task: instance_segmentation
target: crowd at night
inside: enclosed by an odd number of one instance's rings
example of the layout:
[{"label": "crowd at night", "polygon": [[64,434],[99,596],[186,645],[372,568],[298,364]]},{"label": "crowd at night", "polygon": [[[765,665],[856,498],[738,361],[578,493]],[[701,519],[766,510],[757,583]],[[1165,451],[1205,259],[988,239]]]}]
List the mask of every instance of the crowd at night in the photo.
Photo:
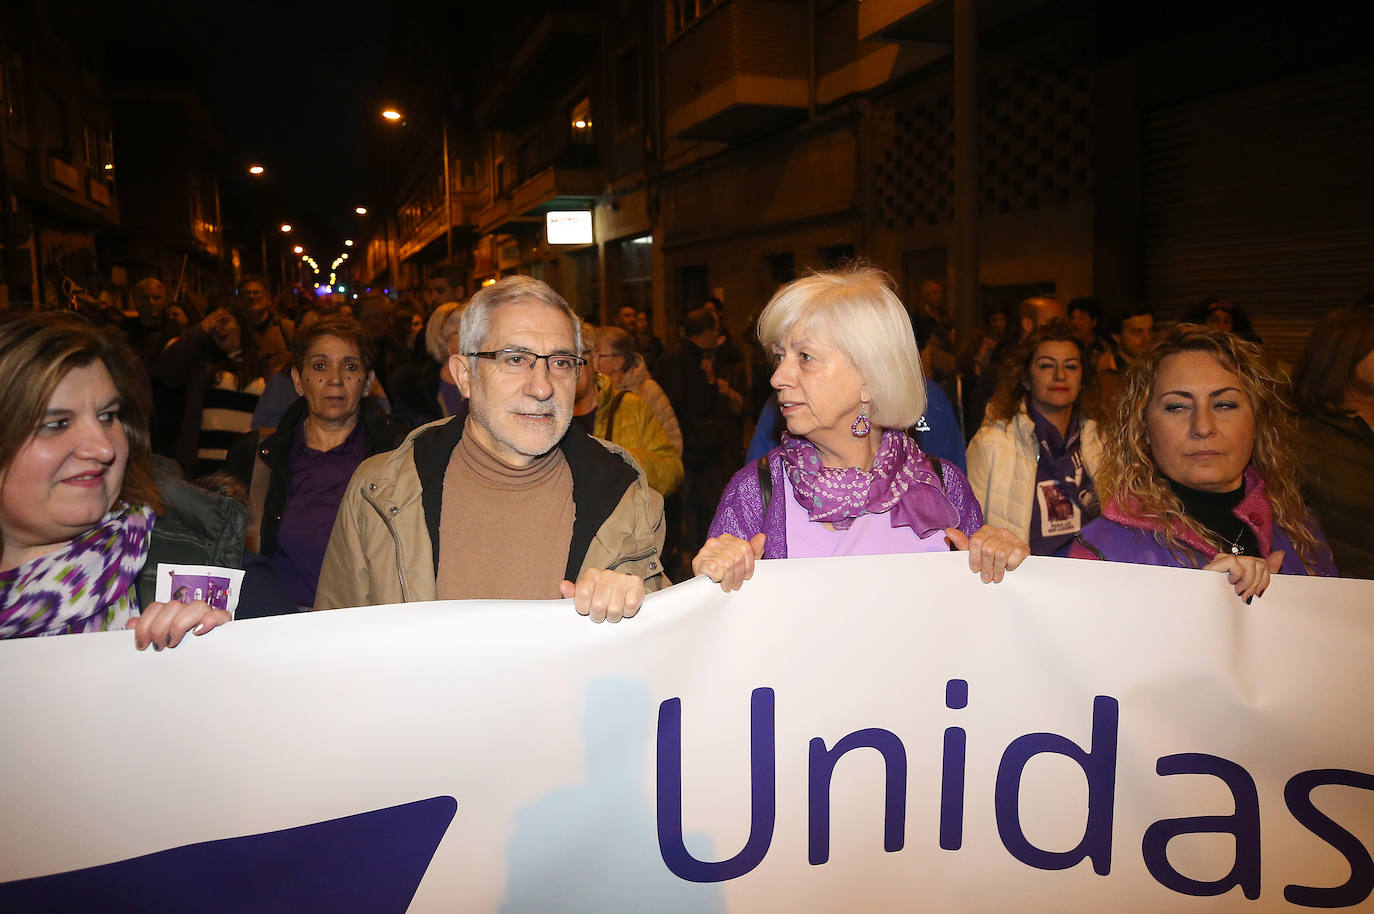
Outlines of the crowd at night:
[{"label": "crowd at night", "polygon": [[[1350,863],[1345,886],[1287,885],[1283,896],[1358,906],[1374,886],[1368,850],[1306,797],[1317,787],[1371,788],[1366,728],[1295,700],[1289,721],[1284,664],[1253,660],[1323,611],[1341,622],[1374,577],[1374,74],[1367,12],[1348,4],[1043,0],[538,0],[506,6],[436,0],[238,5],[22,0],[0,7],[0,634],[16,669],[79,647],[121,642],[117,664],[215,663],[214,698],[293,690],[294,665],[329,661],[368,697],[292,693],[281,705],[328,732],[338,703],[366,717],[374,685],[400,755],[480,766],[488,737],[525,740],[500,771],[359,798],[311,773],[225,789],[244,809],[195,831],[160,817],[130,847],[69,849],[71,826],[0,791],[15,837],[40,849],[0,874],[0,898],[48,898],[47,876],[121,867],[136,855],[286,828],[310,856],[324,816],[397,815],[378,856],[396,852],[405,829],[435,832],[412,879],[360,869],[359,879],[438,910],[467,872],[451,861],[415,896],[439,841],[506,848],[510,898],[543,898],[561,852],[525,851],[528,833],[593,827],[606,790],[649,863],[628,878],[611,848],[592,848],[610,896],[642,876],[662,898],[747,898],[780,820],[770,880],[790,853],[819,881],[853,864],[853,846],[829,849],[834,767],[850,749],[876,750],[886,771],[882,854],[903,850],[909,744],[913,790],[913,856],[961,849],[968,776],[970,854],[1005,850],[1037,878],[1091,859],[1098,880],[1110,871],[1113,820],[1154,819],[1131,849],[1164,893],[1260,897],[1258,791]],[[1050,632],[1104,625],[1103,650],[1131,649],[1158,606],[1104,607],[1103,572],[1185,593],[1222,635],[1179,636],[1180,673],[1118,681],[1097,647],[1026,634],[1004,671],[969,673],[1007,599]],[[728,701],[749,709],[743,793],[751,832],[739,856],[711,863],[693,835],[707,754],[738,760],[708,719]],[[583,764],[571,704],[534,708],[524,685],[439,686],[509,657],[508,616],[537,607],[563,628],[536,653],[569,702],[586,701],[586,785],[530,773]],[[816,565],[837,569],[853,605],[824,607],[848,632],[775,631],[744,661],[705,610],[806,601]],[[1045,753],[1087,776],[1088,825],[1073,850],[1046,851],[1022,825],[1022,769]],[[1166,820],[1160,777],[1209,773],[1234,794],[1236,815]],[[1234,833],[1236,868],[1211,884],[1170,860],[1166,836]],[[872,664],[898,712],[869,705],[866,662],[931,620],[968,644],[919,644],[921,662]],[[386,627],[467,624],[469,611],[486,625],[477,663],[437,637],[412,655]],[[82,743],[99,728],[77,723],[52,740],[18,708],[24,764]],[[1366,624],[1343,645],[1289,635],[1297,673],[1330,662],[1337,682]],[[106,679],[90,687],[96,702],[130,701],[152,720],[184,697]],[[310,767],[310,738],[251,719],[251,748]],[[408,743],[449,727],[427,701],[460,703],[472,754]],[[1027,778],[1035,815],[1079,815],[1059,774]],[[1297,755],[1308,727],[1353,730],[1348,763]],[[798,744],[806,776],[774,758],[814,686],[816,738]],[[1088,710],[1086,740],[1036,716],[1059,691]],[[1276,841],[1266,798],[1266,848],[1326,867],[1290,835]],[[207,767],[185,746],[146,756],[167,770]],[[758,662],[760,680],[722,698],[712,682]],[[871,714],[930,728],[916,739],[854,721]],[[243,880],[286,885],[299,875],[275,858]],[[557,722],[547,733],[514,734],[506,713]],[[278,823],[251,793],[303,802]],[[1189,668],[1197,645],[1225,654],[1223,671]],[[787,834],[786,803],[808,810],[810,832]],[[868,592],[883,593],[884,623],[867,630]],[[767,677],[791,664],[804,672],[790,692]],[[429,690],[371,660],[374,646]],[[635,804],[656,785],[657,823]],[[655,653],[682,651],[685,674]]]},{"label": "crowd at night", "polygon": [[[1374,386],[1374,312],[1352,264],[1296,310],[1270,306],[1249,275],[1169,268],[1170,242],[1152,240],[1186,206],[1137,200],[1145,235],[1112,225],[1113,188],[1082,175],[1103,167],[1114,139],[1081,125],[1110,119],[1082,90],[1117,91],[1105,73],[1075,62],[1037,89],[1052,106],[1009,116],[1001,79],[1008,29],[1055,38],[1084,8],[1050,3],[1030,18],[924,21],[919,10],[886,25],[858,18],[861,36],[947,28],[955,65],[942,71],[937,41],[902,84],[916,95],[950,77],[952,199],[933,200],[925,189],[942,173],[917,133],[914,162],[872,166],[885,195],[868,215],[887,227],[864,240],[817,215],[759,245],[728,197],[746,191],[716,166],[734,161],[768,175],[771,137],[811,137],[851,116],[843,105],[798,127],[754,104],[707,114],[680,107],[677,51],[729,10],[699,3],[629,6],[603,37],[615,72],[604,85],[562,36],[590,22],[596,3],[529,13],[555,30],[536,41],[497,17],[419,6],[393,14],[381,64],[355,75],[355,116],[369,120],[366,155],[387,166],[343,196],[277,164],[302,155],[281,140],[224,138],[194,88],[200,79],[212,104],[227,90],[211,76],[153,74],[126,50],[149,37],[128,23],[108,50],[109,89],[55,110],[33,101],[48,72],[27,51],[81,53],[109,21],[90,11],[67,27],[41,2],[11,16],[32,47],[7,43],[6,187],[22,205],[6,216],[7,399],[15,422],[4,456],[8,636],[135,625],[159,647],[211,626],[208,603],[152,601],[146,574],[182,522],[221,516],[242,551],[176,548],[247,571],[239,617],[440,597],[570,598],[596,620],[633,615],[646,593],[703,572],[733,590],[767,557],[962,548],[989,582],[1033,553],[1226,570],[1243,599],[1260,595],[1274,572],[1374,577],[1368,544]],[[131,575],[107,602],[34,614],[22,594],[102,530],[140,544],[132,556],[109,552]],[[493,28],[495,49],[526,43],[522,65],[503,75],[421,64],[396,51],[423,31],[407,12]],[[1055,218],[1096,210],[1095,231],[1153,244],[1145,267],[1113,272],[1111,256],[1057,267]],[[1157,15],[1162,38],[1132,40],[1139,67],[1167,46],[1221,29],[1263,27],[1226,13]],[[1056,147],[1036,191],[1015,186],[1035,175],[989,148],[1003,125]],[[1002,216],[1033,220],[1049,206],[1043,244],[1017,277],[1002,266]],[[45,180],[28,157],[84,103],[83,158],[59,150]],[[86,234],[44,187],[86,164],[82,200],[107,222]],[[752,278],[692,239],[723,231],[741,248],[778,249]],[[1097,47],[1146,21],[1129,12],[1095,17]],[[937,117],[922,103],[889,121],[857,108],[900,144],[904,125]],[[611,46],[661,32],[670,39],[658,64]],[[530,577],[493,572],[498,556],[539,544]],[[548,107],[529,92],[553,70],[567,74],[570,92]],[[958,127],[976,104],[989,131],[980,151]],[[154,109],[157,134],[188,138],[171,158],[145,135]],[[789,182],[769,177],[765,209],[783,208]],[[958,62],[982,54],[987,75],[971,84]],[[975,288],[960,278],[980,264],[1002,276]],[[1368,81],[1368,61],[1351,60],[1334,75]],[[652,164],[697,163],[646,185]],[[954,218],[936,237],[919,227],[942,210]],[[971,199],[965,161],[988,163]],[[820,152],[803,150],[787,167],[803,175]],[[212,42],[198,19],[172,16],[177,25]],[[569,119],[555,142],[541,126],[547,117]],[[646,138],[628,158],[617,150],[637,131]],[[694,196],[715,179],[721,202]],[[660,80],[668,95],[648,93],[638,79]],[[1342,134],[1368,144],[1368,122]],[[1347,238],[1327,258],[1351,258]],[[419,74],[425,91],[397,89]]]}]

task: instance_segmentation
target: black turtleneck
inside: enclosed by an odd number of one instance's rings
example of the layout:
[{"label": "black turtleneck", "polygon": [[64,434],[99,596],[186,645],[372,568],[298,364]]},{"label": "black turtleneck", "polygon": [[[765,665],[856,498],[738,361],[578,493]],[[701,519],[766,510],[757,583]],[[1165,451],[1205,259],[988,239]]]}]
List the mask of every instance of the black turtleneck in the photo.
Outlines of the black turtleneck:
[{"label": "black turtleneck", "polygon": [[1260,556],[1261,550],[1257,537],[1250,526],[1234,514],[1235,510],[1245,496],[1244,484],[1231,492],[1208,492],[1194,489],[1170,480],[1171,489],[1182,502],[1186,513],[1210,532],[1214,537],[1222,542],[1222,551],[1232,551],[1231,546],[1238,545],[1243,555]]}]

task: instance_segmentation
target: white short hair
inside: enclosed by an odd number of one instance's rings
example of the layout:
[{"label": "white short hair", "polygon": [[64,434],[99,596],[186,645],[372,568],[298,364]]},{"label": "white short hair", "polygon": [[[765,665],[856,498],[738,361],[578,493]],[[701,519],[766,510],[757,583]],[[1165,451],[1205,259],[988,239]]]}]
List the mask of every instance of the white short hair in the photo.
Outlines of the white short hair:
[{"label": "white short hair", "polygon": [[582,343],[582,322],[563,297],[543,281],[521,275],[514,275],[503,278],[491,285],[482,287],[470,300],[463,310],[459,333],[461,354],[468,354],[479,350],[485,340],[490,325],[491,315],[499,306],[520,301],[537,301],[563,313],[569,321],[574,338],[574,351],[580,354]]},{"label": "white short hair", "polygon": [[927,399],[920,357],[910,317],[893,290],[890,277],[874,267],[857,267],[815,273],[782,286],[769,302],[758,319],[758,339],[769,351],[796,328],[818,336],[839,348],[857,369],[870,395],[869,417],[875,426],[905,429],[915,425],[926,411]]}]

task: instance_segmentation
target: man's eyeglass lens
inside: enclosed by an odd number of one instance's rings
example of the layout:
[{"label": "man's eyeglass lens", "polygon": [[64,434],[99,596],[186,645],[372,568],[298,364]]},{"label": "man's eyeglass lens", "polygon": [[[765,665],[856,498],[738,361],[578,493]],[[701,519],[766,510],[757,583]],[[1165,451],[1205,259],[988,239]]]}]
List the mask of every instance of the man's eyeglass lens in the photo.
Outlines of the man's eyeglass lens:
[{"label": "man's eyeglass lens", "polygon": [[525,350],[505,349],[496,351],[476,352],[470,353],[471,356],[494,361],[500,372],[510,374],[522,374],[533,370],[536,363],[540,360],[544,360],[551,375],[560,378],[568,378],[574,376],[579,368],[586,364],[586,360],[576,356],[561,354],[539,355]]}]

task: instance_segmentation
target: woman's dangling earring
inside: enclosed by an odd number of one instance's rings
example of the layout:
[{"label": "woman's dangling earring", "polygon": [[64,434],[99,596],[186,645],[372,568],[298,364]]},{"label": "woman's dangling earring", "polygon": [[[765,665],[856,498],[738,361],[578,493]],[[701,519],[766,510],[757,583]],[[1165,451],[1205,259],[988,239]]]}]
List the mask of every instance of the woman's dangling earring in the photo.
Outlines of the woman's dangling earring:
[{"label": "woman's dangling earring", "polygon": [[867,403],[861,403],[859,414],[855,421],[851,427],[851,432],[853,436],[860,438],[868,436],[871,430],[871,424],[868,418],[867,412]]}]

